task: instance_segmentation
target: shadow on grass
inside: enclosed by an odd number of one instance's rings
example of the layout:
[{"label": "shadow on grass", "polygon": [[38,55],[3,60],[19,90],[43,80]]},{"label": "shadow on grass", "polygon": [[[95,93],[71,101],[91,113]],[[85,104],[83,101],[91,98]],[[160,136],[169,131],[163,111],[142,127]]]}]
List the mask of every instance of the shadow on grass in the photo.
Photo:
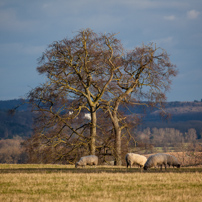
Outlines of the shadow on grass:
[{"label": "shadow on grass", "polygon": [[128,168],[130,169],[122,168],[111,167],[113,168],[106,167],[108,168],[103,167],[99,168],[100,167],[96,168],[16,168],[0,169],[0,173],[169,173],[169,172],[173,173],[177,173],[196,172],[202,172],[202,168],[197,168],[190,167],[192,168],[187,167],[183,167],[179,169],[175,168],[168,168],[167,170],[163,169],[162,171],[158,169],[155,170],[154,168],[150,169],[146,170],[148,171],[141,170],[137,168]]}]

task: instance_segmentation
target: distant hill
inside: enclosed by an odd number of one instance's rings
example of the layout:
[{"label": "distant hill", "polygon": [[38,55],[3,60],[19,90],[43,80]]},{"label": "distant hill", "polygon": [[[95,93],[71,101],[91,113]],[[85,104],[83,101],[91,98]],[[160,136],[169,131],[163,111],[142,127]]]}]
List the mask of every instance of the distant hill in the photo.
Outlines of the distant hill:
[{"label": "distant hill", "polygon": [[[170,114],[171,116],[171,121],[180,121],[197,120],[201,120],[202,122],[202,102],[167,102],[165,106],[165,112]],[[156,110],[152,112],[151,112],[149,116],[152,117],[156,117],[159,115],[160,111],[161,110]]]},{"label": "distant hill", "polygon": [[16,108],[16,106],[17,108],[18,106],[17,111],[27,111],[29,109],[29,105],[27,104],[27,100],[19,99],[14,99],[12,100],[8,100],[0,101],[0,109],[1,111],[5,111]]},{"label": "distant hill", "polygon": [[[166,112],[170,113],[174,115],[181,115],[193,113],[202,113],[202,102],[168,102],[165,104]],[[157,112],[153,112],[154,115]]]},{"label": "distant hill", "polygon": [[[143,129],[147,127],[154,128],[152,127],[163,128],[174,128],[178,129],[182,132],[186,132],[190,128],[196,128],[198,136],[202,133],[202,102],[165,102],[165,112],[170,113],[171,117],[169,120],[163,121],[160,115],[159,116],[160,110],[158,109],[149,109],[142,106],[129,106],[120,108],[123,112],[132,118],[134,114],[138,114],[142,119],[142,123],[139,128]],[[5,138],[11,138],[16,135],[24,137],[29,137],[32,133],[32,114],[30,111],[29,105],[26,102],[26,101],[19,99],[14,100],[0,101],[0,139]],[[8,110],[16,107],[20,106],[14,115],[9,115]]]},{"label": "distant hill", "polygon": [[142,117],[141,121],[141,125],[138,128],[138,130],[143,130],[148,127],[151,128],[173,128],[177,129],[183,133],[187,132],[189,128],[193,128],[196,130],[198,138],[202,138],[202,102],[166,102],[164,111],[170,114],[170,117],[167,119],[163,119],[160,115],[161,110],[160,110],[156,108],[151,109],[145,108],[142,106],[128,106],[122,109],[132,120],[134,115],[139,115],[137,116]]},{"label": "distant hill", "polygon": [[[164,109],[165,113],[170,114],[171,118],[170,120],[172,121],[176,121],[195,120],[201,120],[202,122],[202,102],[166,102],[165,104],[164,102],[165,107]],[[156,108],[152,108],[152,109],[141,105],[137,105],[136,107],[135,105],[133,106],[122,107],[122,109],[121,110],[125,112],[127,115],[138,114],[144,116],[143,120],[144,119],[146,121],[151,121],[151,120],[155,121],[159,120],[158,121],[162,119],[160,115],[161,111],[160,109]]]}]

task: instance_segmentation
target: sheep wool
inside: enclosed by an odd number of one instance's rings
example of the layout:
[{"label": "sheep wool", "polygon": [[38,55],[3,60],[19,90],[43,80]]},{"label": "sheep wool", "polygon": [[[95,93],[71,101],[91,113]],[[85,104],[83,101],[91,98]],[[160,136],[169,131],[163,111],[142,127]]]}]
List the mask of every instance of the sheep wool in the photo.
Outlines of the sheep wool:
[{"label": "sheep wool", "polygon": [[125,159],[126,159],[127,169],[129,165],[130,167],[131,168],[133,164],[140,166],[140,168],[144,166],[144,165],[147,160],[147,158],[145,156],[133,153],[127,153]]},{"label": "sheep wool", "polygon": [[94,155],[91,155],[87,156],[81,157],[79,161],[77,162],[76,162],[75,166],[77,169],[78,166],[82,166],[83,167],[87,165],[98,165],[98,157]]},{"label": "sheep wool", "polygon": [[147,170],[148,168],[155,167],[156,169],[156,166],[160,166],[161,171],[162,169],[163,164],[164,165],[166,170],[168,164],[170,167],[170,165],[175,166],[179,168],[180,166],[179,162],[178,162],[177,158],[174,157],[174,156],[166,154],[161,153],[157,153],[159,154],[151,155],[147,160],[147,161],[144,166],[144,170]]},{"label": "sheep wool", "polygon": [[180,164],[176,157],[172,155],[167,154],[167,165],[175,167],[180,168]]}]

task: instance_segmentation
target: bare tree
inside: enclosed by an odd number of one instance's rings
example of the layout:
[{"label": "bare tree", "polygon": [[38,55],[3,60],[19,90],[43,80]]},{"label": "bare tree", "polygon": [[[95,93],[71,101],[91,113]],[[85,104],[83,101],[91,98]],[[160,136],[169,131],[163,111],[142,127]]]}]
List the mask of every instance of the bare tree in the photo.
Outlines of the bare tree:
[{"label": "bare tree", "polygon": [[[38,122],[43,131],[37,131],[42,134],[47,133],[44,129],[48,127],[53,129],[53,125],[57,124],[58,129],[57,134],[61,134],[61,132],[67,128],[73,132],[73,134],[79,137],[89,144],[89,154],[95,154],[96,146],[96,136],[97,120],[96,113],[99,108],[99,103],[114,75],[114,73],[120,66],[120,57],[122,53],[122,47],[119,41],[115,38],[113,34],[102,34],[98,35],[89,29],[79,31],[77,35],[72,40],[65,39],[61,41],[52,43],[47,50],[43,54],[40,60],[40,66],[37,68],[38,72],[47,76],[47,83],[31,91],[29,95],[30,98],[35,105],[35,111],[39,111],[43,121],[46,126],[41,127],[42,121]],[[78,118],[78,116],[82,110],[90,111],[91,119],[88,125],[90,129],[88,136],[83,134],[83,130],[80,129],[87,125],[86,124],[78,126],[75,129],[69,121]],[[66,103],[67,99],[74,99],[70,106]],[[36,104],[35,100],[39,102]],[[66,113],[69,111],[71,114]]]},{"label": "bare tree", "polygon": [[[166,51],[155,47],[151,44],[147,46],[143,45],[131,51],[124,51],[120,41],[116,39],[114,34],[97,34],[89,29],[79,31],[77,35],[72,39],[65,39],[52,43],[43,54],[39,62],[38,72],[47,76],[47,82],[29,92],[29,97],[37,118],[35,124],[36,133],[44,145],[54,147],[58,153],[58,160],[64,155],[61,152],[64,145],[67,149],[65,152],[69,154],[84,146],[87,153],[95,154],[96,148],[96,140],[99,145],[97,130],[97,113],[98,109],[102,109],[108,113],[112,123],[111,132],[102,143],[107,141],[111,146],[112,138],[109,136],[114,136],[114,154],[117,166],[121,164],[121,146],[122,130],[127,128],[126,117],[119,112],[120,105],[124,103],[141,104],[148,106],[149,102],[153,106],[166,100],[165,93],[169,89],[171,82],[171,77],[176,75],[176,71],[175,67],[170,61]],[[92,117],[88,122],[82,122],[81,115],[83,111],[88,111]],[[142,100],[148,101],[143,103]]]},{"label": "bare tree", "polygon": [[[121,165],[121,131],[126,125],[120,123],[126,118],[120,115],[118,111],[120,104],[124,102],[136,104],[144,104],[145,106],[152,105],[162,104],[166,99],[165,94],[169,88],[171,83],[171,78],[176,75],[177,71],[175,66],[171,63],[166,51],[159,48],[154,47],[152,43],[151,45],[139,47],[125,54],[122,61],[122,68],[117,69],[115,73],[114,79],[108,89],[111,99],[107,103],[107,109],[112,121],[114,127],[115,137],[115,157],[117,165]],[[145,100],[148,102],[141,102]]]},{"label": "bare tree", "polygon": [[[65,94],[56,88],[51,88],[46,85],[42,85],[44,86],[36,88],[29,94],[30,98],[30,102],[32,103],[34,115],[34,135],[24,143],[28,153],[31,149],[30,161],[33,162],[38,159],[39,162],[48,163],[68,160],[70,162],[72,161],[73,157],[76,158],[76,153],[74,152],[80,149],[80,148],[84,148],[84,152],[87,152],[88,146],[90,139],[87,134],[89,126],[89,124],[83,122],[80,111],[80,107],[82,106],[81,101],[77,100],[75,101],[71,101],[67,100],[66,94]],[[36,150],[35,154],[36,158],[33,160],[34,152]],[[71,109],[74,105],[74,110]]]}]

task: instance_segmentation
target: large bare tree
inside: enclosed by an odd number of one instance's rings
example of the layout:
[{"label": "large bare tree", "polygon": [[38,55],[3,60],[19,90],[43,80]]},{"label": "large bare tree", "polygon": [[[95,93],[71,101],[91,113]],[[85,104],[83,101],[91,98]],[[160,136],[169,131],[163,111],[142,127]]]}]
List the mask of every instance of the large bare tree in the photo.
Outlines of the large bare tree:
[{"label": "large bare tree", "polygon": [[[89,124],[90,132],[90,136],[83,138],[88,138],[89,152],[91,154],[95,154],[96,146],[96,136],[97,120],[96,113],[99,108],[99,103],[107,88],[114,76],[114,72],[119,68],[121,63],[122,47],[119,41],[115,38],[113,34],[100,34],[98,35],[89,29],[79,31],[77,35],[72,39],[67,39],[51,44],[43,54],[40,60],[40,66],[37,68],[38,72],[47,76],[47,83],[40,87],[32,90],[29,97],[31,98],[32,102],[35,100],[39,100],[41,104],[37,104],[36,110],[42,112],[45,110],[45,115],[49,114],[49,121],[45,120],[46,124],[54,123],[61,127],[60,134],[66,127],[72,130],[74,134],[81,137],[84,134],[80,134],[78,128],[82,128],[80,126],[76,129],[71,126],[67,121],[69,118],[76,119],[82,110],[88,110],[91,116],[91,120]],[[68,113],[67,106],[70,103],[64,103],[66,99],[73,99],[74,101],[68,106],[71,116],[63,116],[61,119],[61,111]],[[59,104],[63,100],[63,105],[59,107],[58,102],[60,100]],[[43,133],[46,132],[43,128]],[[75,103],[76,100],[79,103]],[[48,103],[48,109],[46,106]]]},{"label": "large bare tree", "polygon": [[[29,97],[37,118],[35,124],[36,133],[35,140],[42,143],[48,147],[53,147],[55,153],[58,153],[55,158],[59,160],[65,153],[70,154],[88,145],[88,154],[95,154],[96,150],[96,144],[99,145],[97,129],[98,125],[97,120],[97,110],[101,109],[110,116],[112,125],[111,130],[114,137],[114,153],[116,164],[121,166],[121,132],[127,125],[125,117],[119,113],[119,108],[122,103],[143,104],[141,100],[146,100],[145,105],[148,105],[148,101],[153,104],[161,103],[166,100],[165,93],[169,89],[171,82],[171,78],[176,75],[176,68],[170,61],[166,51],[156,47],[151,44],[147,46],[143,45],[131,51],[124,51],[121,42],[112,34],[97,34],[89,29],[79,31],[77,35],[72,39],[65,39],[55,42],[49,46],[40,59],[39,63],[38,72],[47,76],[47,82],[29,92]],[[81,114],[86,111],[90,113],[90,118],[89,122],[84,122],[81,118]],[[112,139],[108,133],[107,137],[107,141]],[[104,137],[102,143],[105,143]]]}]

